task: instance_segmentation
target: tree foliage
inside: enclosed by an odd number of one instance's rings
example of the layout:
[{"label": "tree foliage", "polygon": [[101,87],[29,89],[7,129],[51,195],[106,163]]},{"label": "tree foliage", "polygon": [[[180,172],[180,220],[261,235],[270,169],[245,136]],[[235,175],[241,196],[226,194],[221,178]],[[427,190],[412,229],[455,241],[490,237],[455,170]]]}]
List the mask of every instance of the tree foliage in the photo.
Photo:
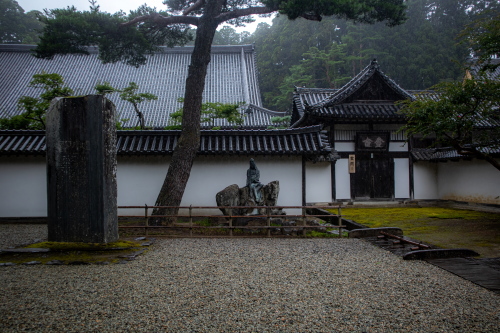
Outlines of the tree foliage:
[{"label": "tree foliage", "polygon": [[128,87],[123,88],[120,92],[120,98],[125,101],[130,102],[133,106],[135,111],[138,118],[138,125],[142,130],[145,129],[145,121],[143,113],[139,109],[139,104],[140,104],[146,101],[157,100],[157,96],[153,94],[149,93],[141,93],[137,92],[139,86],[134,82],[130,82]]},{"label": "tree foliage", "polygon": [[139,17],[169,15],[165,12],[157,12],[155,8],[151,8],[144,5],[126,15],[123,11],[113,14],[99,11],[99,6],[93,4],[88,11],[79,11],[73,6],[62,9],[49,10],[41,19],[45,24],[42,35],[35,51],[35,56],[41,58],[51,58],[56,54],[89,54],[88,46],[97,46],[99,50],[99,57],[103,63],[111,63],[120,61],[136,67],[146,63],[146,55],[150,55],[159,50],[159,46],[165,45],[170,46],[185,44],[191,37],[187,26],[178,24],[171,26],[163,26],[155,23],[153,19],[147,20],[137,25],[126,25],[124,24]]},{"label": "tree foliage", "polygon": [[[138,123],[137,127],[142,130],[146,129],[145,122],[145,118],[143,114],[139,108],[139,104],[140,104],[146,101],[156,100],[159,98],[155,95],[150,93],[141,93],[137,92],[140,87],[134,82],[129,82],[128,86],[122,89],[118,89],[111,86],[110,82],[100,82],[94,87],[98,94],[102,94],[105,95],[111,93],[118,92],[121,99],[132,104],[138,118]],[[120,121],[117,121],[117,127],[120,129],[124,129],[122,126]]]},{"label": "tree foliage", "polygon": [[459,154],[472,156],[485,159],[500,170],[500,164],[494,159],[489,156],[490,149],[500,149],[500,112],[499,108],[500,102],[500,81],[482,77],[478,79],[468,79],[463,82],[459,81],[442,83],[433,88],[440,98],[436,100],[426,98],[418,99],[414,101],[404,101],[402,111],[407,116],[407,124],[403,127],[409,137],[416,136],[431,137],[436,139],[439,144],[456,149]]},{"label": "tree foliage", "polygon": [[25,44],[36,43],[38,40],[38,31],[42,28],[43,24],[36,19],[41,13],[37,11],[32,11],[25,13],[24,9],[14,0],[0,0],[0,43],[21,43]]},{"label": "tree foliage", "polygon": [[484,13],[482,13],[481,18],[468,25],[461,35],[473,50],[477,58],[479,63],[483,65],[483,70],[494,70],[500,66],[500,63],[494,64],[490,63],[489,59],[492,57],[500,57],[500,12],[496,12],[492,10],[489,10]]},{"label": "tree foliage", "polygon": [[[404,128],[409,136],[435,136],[437,142],[443,145],[453,147],[459,154],[485,159],[500,171],[500,163],[490,156],[491,149],[496,150],[500,149],[500,81],[486,73],[492,68],[485,67],[474,76],[462,81],[457,81],[438,84],[433,88],[439,96],[439,100],[425,99],[418,99],[414,101],[404,101],[402,111],[407,117],[407,123]],[[479,59],[480,63],[487,63],[490,56],[500,54],[500,45],[496,39],[499,35],[497,17],[493,16],[490,20],[485,20],[480,23],[476,22],[464,29],[461,36],[472,41],[478,50],[484,50],[484,55]]]},{"label": "tree foliage", "polygon": [[[374,58],[378,60],[385,73],[406,89],[423,90],[440,82],[459,79],[464,73],[461,65],[470,54],[468,45],[458,43],[457,36],[464,27],[477,19],[480,15],[490,17],[499,12],[500,3],[487,0],[445,0],[441,1],[429,0],[408,0],[406,12],[408,19],[404,24],[390,28],[380,23],[367,26],[345,21],[336,17],[326,17],[320,23],[301,19],[290,21],[283,16],[275,18],[272,26],[266,25],[259,26],[249,40],[256,44],[257,63],[260,73],[260,85],[265,107],[276,110],[288,110],[291,106],[289,97],[294,85],[321,88],[333,88],[327,76],[332,76],[332,71],[324,71],[323,53],[329,53],[336,49],[342,49],[343,56],[334,58],[339,61],[335,69],[335,77],[353,77]],[[315,47],[318,51],[310,54]]]},{"label": "tree foliage", "polygon": [[[201,124],[208,124],[213,129],[221,129],[215,126],[215,120],[220,119],[225,119],[230,124],[236,126],[244,124],[244,118],[239,109],[246,103],[242,102],[235,104],[228,104],[216,102],[217,103],[209,102],[202,103],[201,112]],[[183,107],[178,110],[170,114],[171,124],[166,129],[182,129]],[[184,99],[179,97],[178,102],[180,103],[184,103]]]},{"label": "tree foliage", "polygon": [[0,128],[5,129],[45,129],[45,117],[51,101],[56,97],[70,96],[73,92],[70,88],[64,86],[64,81],[61,75],[54,73],[43,73],[33,75],[33,79],[29,82],[29,87],[41,89],[44,91],[37,98],[29,96],[23,96],[19,99],[18,104],[19,109],[24,110],[22,114],[14,116],[10,118],[0,119]]}]

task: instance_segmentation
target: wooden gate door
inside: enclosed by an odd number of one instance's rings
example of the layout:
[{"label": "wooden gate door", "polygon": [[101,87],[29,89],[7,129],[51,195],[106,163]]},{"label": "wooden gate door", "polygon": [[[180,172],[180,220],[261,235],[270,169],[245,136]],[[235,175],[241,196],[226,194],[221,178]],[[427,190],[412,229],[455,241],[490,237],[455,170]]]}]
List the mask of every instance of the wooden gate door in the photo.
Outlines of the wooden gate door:
[{"label": "wooden gate door", "polygon": [[371,158],[368,156],[367,158],[357,157],[356,162],[356,172],[355,172],[352,186],[355,199],[394,199],[394,168],[393,159],[385,157]]}]

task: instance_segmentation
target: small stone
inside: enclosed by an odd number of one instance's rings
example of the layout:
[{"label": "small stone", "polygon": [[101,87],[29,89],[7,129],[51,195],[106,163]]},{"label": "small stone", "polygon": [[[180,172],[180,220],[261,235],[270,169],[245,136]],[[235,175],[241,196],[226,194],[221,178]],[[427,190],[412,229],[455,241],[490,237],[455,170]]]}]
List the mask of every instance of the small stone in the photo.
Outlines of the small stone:
[{"label": "small stone", "polygon": [[14,253],[36,253],[49,252],[50,250],[51,249],[41,248],[16,248],[12,249],[6,249],[2,250],[3,252]]},{"label": "small stone", "polygon": [[25,265],[37,265],[42,263],[39,261],[30,261],[22,264]]},{"label": "small stone", "polygon": [[146,239],[146,237],[139,237],[134,239],[137,241],[147,240]]},{"label": "small stone", "polygon": [[64,263],[63,261],[59,260],[52,260],[48,262],[47,261],[46,265],[63,265]]},{"label": "small stone", "polygon": [[84,261],[72,261],[67,263],[69,264],[67,265],[89,265],[89,263]]},{"label": "small stone", "polygon": [[0,263],[0,266],[7,266],[5,267],[10,266],[15,266],[16,264],[11,262],[7,262],[5,263]]}]

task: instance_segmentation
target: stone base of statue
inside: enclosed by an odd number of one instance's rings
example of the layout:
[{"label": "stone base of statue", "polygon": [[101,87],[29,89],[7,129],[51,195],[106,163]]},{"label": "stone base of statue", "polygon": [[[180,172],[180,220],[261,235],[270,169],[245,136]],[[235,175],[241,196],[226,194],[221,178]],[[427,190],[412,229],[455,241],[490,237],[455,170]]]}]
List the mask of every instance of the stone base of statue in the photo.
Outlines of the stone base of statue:
[{"label": "stone base of statue", "polygon": [[[256,202],[255,197],[252,193],[252,190],[247,186],[240,188],[235,184],[229,186],[216,194],[216,201],[218,207],[236,206],[249,207],[249,208],[232,209],[220,208],[223,214],[227,216],[232,215],[246,216],[259,215],[268,215],[268,207],[275,207],[277,202],[279,193],[279,181],[275,180],[260,188],[261,198],[261,202]],[[284,214],[281,209],[271,208],[270,215],[282,215]],[[260,206],[265,208],[256,209],[252,207]]]}]

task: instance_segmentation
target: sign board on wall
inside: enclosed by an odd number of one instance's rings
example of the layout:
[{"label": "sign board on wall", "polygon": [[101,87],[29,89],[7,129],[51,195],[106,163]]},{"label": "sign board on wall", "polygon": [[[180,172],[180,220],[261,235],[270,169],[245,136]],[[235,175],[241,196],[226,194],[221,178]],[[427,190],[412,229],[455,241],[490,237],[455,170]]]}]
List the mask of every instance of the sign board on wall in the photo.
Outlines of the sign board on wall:
[{"label": "sign board on wall", "polygon": [[355,159],[355,155],[349,155],[349,173],[355,173],[356,171]]},{"label": "sign board on wall", "polygon": [[382,151],[387,151],[389,146],[389,132],[358,132],[356,139],[356,151],[369,151],[373,152]]}]

